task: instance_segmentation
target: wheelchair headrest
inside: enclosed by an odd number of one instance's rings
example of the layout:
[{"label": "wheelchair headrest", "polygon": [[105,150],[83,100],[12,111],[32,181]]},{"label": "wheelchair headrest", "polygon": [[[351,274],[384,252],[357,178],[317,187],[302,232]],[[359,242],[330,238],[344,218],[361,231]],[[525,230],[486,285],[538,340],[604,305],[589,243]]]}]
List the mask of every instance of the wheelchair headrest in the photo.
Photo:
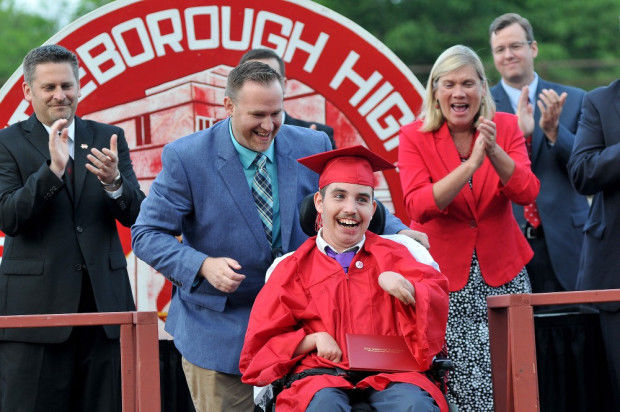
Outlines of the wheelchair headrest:
[{"label": "wheelchair headrest", "polygon": [[[314,205],[314,193],[311,193],[304,198],[300,204],[299,213],[300,222],[303,232],[309,236],[315,236],[317,233],[315,226],[317,212]],[[376,210],[370,222],[368,230],[380,235],[384,232],[386,216],[386,210],[384,205],[379,201],[375,199],[377,206]]]}]

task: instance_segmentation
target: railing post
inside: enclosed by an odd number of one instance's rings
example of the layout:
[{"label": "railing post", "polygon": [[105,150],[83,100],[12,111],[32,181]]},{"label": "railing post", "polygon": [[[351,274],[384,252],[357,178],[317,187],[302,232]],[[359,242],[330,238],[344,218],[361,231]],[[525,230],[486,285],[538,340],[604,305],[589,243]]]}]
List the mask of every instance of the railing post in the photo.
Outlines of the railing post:
[{"label": "railing post", "polygon": [[512,405],[510,374],[510,366],[509,357],[507,310],[506,308],[488,308],[488,314],[489,330],[494,332],[489,334],[492,371],[492,379],[495,412],[513,412]]},{"label": "railing post", "polygon": [[160,412],[161,406],[159,371],[158,340],[158,327],[157,314],[153,312],[115,312],[111,313],[48,314],[0,316],[0,329],[5,328],[110,325],[120,325],[121,378],[122,390],[122,406],[123,412]]},{"label": "railing post", "polygon": [[514,408],[514,412],[537,412],[539,408],[539,400],[536,361],[535,335],[534,331],[533,310],[529,302],[529,295],[522,295],[517,298],[519,304],[508,307],[509,341],[509,349],[511,356],[511,379]]},{"label": "railing post", "polygon": [[137,411],[136,396],[136,369],[135,324],[124,324],[120,326],[120,342],[121,364],[122,405],[122,412],[132,412]]},{"label": "railing post", "polygon": [[489,336],[492,365],[492,373],[495,408],[497,412],[535,412],[539,410],[539,404],[533,312],[529,294],[519,294],[488,297]]},{"label": "railing post", "polygon": [[136,366],[136,393],[138,410],[143,411],[156,412],[160,412],[161,404],[160,396],[154,396],[160,394],[158,331],[158,320],[156,312],[136,312],[134,315],[134,322],[136,329],[136,347],[138,356]]}]

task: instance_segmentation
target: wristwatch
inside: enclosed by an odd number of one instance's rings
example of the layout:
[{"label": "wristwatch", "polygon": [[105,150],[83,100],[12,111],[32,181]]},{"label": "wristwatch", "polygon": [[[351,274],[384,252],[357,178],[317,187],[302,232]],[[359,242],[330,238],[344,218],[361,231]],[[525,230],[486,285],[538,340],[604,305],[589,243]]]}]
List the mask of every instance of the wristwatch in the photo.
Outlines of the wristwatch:
[{"label": "wristwatch", "polygon": [[114,179],[112,182],[107,184],[100,181],[104,189],[107,191],[113,192],[117,190],[121,187],[122,182],[122,178],[120,172]]}]

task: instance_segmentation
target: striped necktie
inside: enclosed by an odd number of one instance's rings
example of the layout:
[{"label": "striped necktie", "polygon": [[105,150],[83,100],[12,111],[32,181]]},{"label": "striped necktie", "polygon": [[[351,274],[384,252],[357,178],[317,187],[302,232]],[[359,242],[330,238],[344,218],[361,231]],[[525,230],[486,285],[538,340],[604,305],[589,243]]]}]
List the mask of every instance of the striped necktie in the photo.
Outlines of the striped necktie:
[{"label": "striped necktie", "polygon": [[252,183],[252,194],[268,240],[271,245],[272,242],[273,216],[273,203],[271,179],[267,171],[266,166],[267,157],[261,153],[258,153],[252,164],[256,166],[256,171]]}]

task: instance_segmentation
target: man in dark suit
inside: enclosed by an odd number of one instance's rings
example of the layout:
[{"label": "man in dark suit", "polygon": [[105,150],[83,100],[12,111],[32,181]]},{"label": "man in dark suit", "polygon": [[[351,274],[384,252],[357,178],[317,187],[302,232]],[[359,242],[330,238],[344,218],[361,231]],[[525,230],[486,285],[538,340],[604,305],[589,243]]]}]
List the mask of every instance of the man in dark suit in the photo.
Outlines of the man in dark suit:
[{"label": "man in dark suit", "polygon": [[[229,117],[210,128],[176,140],[164,147],[162,154],[162,170],[153,183],[132,230],[134,253],[172,281],[174,289],[166,326],[182,356],[183,367],[194,404],[198,411],[247,411],[253,408],[252,387],[240,382],[239,358],[252,305],[265,280],[265,273],[275,257],[296,249],[307,239],[299,224],[299,205],[306,195],[314,193],[318,184],[318,175],[297,163],[297,158],[330,150],[331,146],[326,134],[316,131],[282,124],[283,89],[280,75],[266,64],[251,61],[234,68],[228,76],[224,106]],[[386,219],[385,233],[412,232],[389,213]],[[182,234],[182,244],[176,239]]]},{"label": "man in dark suit", "polygon": [[[283,89],[286,90],[286,83],[285,66],[283,61],[280,56],[271,49],[263,48],[256,49],[252,49],[245,53],[240,60],[239,65],[248,61],[259,61],[268,65],[282,76],[283,85]],[[289,113],[283,112],[284,119],[283,123],[286,124],[309,128],[324,132],[328,135],[332,146],[332,150],[336,148],[334,137],[334,131],[332,127],[316,122],[312,122],[299,119],[292,117]]]},{"label": "man in dark suit", "polygon": [[[120,128],[77,118],[75,114],[80,94],[77,57],[62,46],[48,45],[32,50],[24,59],[24,97],[33,105],[34,113],[30,118],[0,131],[0,228],[6,235],[0,271],[0,315],[126,311],[135,309],[126,268],[126,259],[117,233],[116,220],[127,226],[135,222],[143,196],[132,168],[127,144]],[[119,328],[114,326],[79,328],[0,329],[0,411],[62,411],[73,410],[106,411],[120,410]]]},{"label": "man in dark suit", "polygon": [[[606,87],[599,88],[588,93],[584,98],[581,116],[573,150],[569,163],[570,174],[573,184],[580,193],[594,196],[590,213],[584,227],[585,237],[576,288],[583,290],[592,289],[620,289],[620,255],[619,251],[620,239],[620,80],[616,80]],[[612,389],[615,405],[614,410],[620,410],[620,352],[619,348],[620,336],[620,302],[599,304],[602,331],[608,359]]]},{"label": "man in dark suit", "polygon": [[519,118],[519,125],[525,136],[532,164],[532,170],[538,178],[541,186],[536,202],[525,207],[513,204],[514,214],[534,252],[534,257],[526,266],[531,282],[533,292],[549,292],[575,289],[578,264],[583,238],[582,229],[588,210],[587,199],[576,192],[569,182],[566,165],[572,148],[584,90],[545,81],[534,72],[534,60],[538,51],[532,28],[528,20],[514,13],[507,13],[495,19],[489,29],[490,40],[495,66],[502,77],[501,82],[491,89],[498,111],[516,113]]}]

